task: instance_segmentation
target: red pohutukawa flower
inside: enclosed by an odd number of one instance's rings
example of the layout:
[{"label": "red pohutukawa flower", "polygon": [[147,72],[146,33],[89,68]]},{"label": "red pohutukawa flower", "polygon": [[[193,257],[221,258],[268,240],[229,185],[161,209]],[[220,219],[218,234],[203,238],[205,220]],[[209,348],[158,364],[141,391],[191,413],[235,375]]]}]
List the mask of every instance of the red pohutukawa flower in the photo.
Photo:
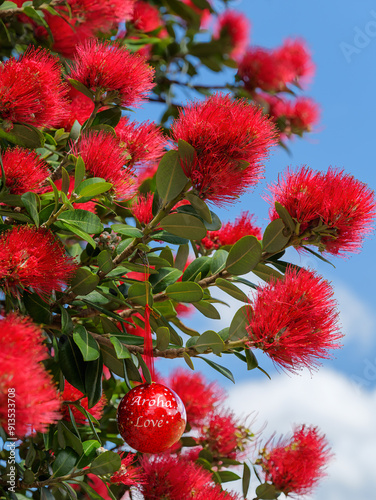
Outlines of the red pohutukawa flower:
[{"label": "red pohutukawa flower", "polygon": [[212,454],[216,458],[240,459],[243,456],[249,441],[250,432],[241,424],[237,421],[235,415],[229,411],[217,410],[207,417],[207,421],[202,426],[200,430],[200,436],[196,439],[197,443]]},{"label": "red pohutukawa flower", "polygon": [[260,452],[260,456],[256,463],[262,467],[266,481],[271,483],[280,491],[289,496],[297,496],[310,494],[316,486],[318,482],[325,474],[324,468],[331,457],[330,450],[325,436],[320,433],[317,427],[310,427],[304,425],[295,429],[292,437],[282,437],[276,442],[272,439],[267,442],[265,446]]},{"label": "red pohutukawa flower", "polygon": [[175,120],[172,126],[172,137],[177,142],[180,138],[192,145],[196,150],[197,155],[191,164],[184,163],[182,167],[201,197],[216,203],[223,203],[232,201],[245,192],[247,188],[257,183],[261,177],[263,167],[262,163],[268,155],[269,149],[276,143],[276,135],[273,123],[263,114],[261,109],[241,99],[236,100],[227,95],[217,94],[210,97],[203,102],[193,102],[180,111],[179,117]]},{"label": "red pohutukawa flower", "polygon": [[[376,213],[376,202],[374,193],[369,187],[352,176],[341,171],[329,168],[326,173],[315,171],[305,166],[295,171],[289,170],[280,177],[277,184],[270,186],[271,195],[269,201],[273,207],[276,201],[283,205],[294,220],[300,224],[299,230],[300,244],[316,244],[320,250],[331,254],[343,256],[347,252],[359,252],[365,237],[372,232]],[[270,215],[272,219],[278,218],[278,214],[271,208]]]},{"label": "red pohutukawa flower", "polygon": [[169,500],[189,500],[195,497],[201,490],[209,485],[214,486],[211,473],[182,456],[177,457],[173,455],[161,455],[148,457],[144,455],[140,460],[145,476],[145,482],[141,487],[145,500],[158,500],[162,499]]},{"label": "red pohutukawa flower", "polygon": [[130,53],[125,48],[110,42],[91,39],[78,46],[71,73],[71,78],[79,81],[96,93],[97,101],[117,102],[123,106],[133,106],[147,98],[147,94],[153,86],[152,82],[154,71],[139,55]]},{"label": "red pohutukawa flower", "polygon": [[320,114],[318,105],[312,99],[305,97],[299,97],[292,101],[288,101],[279,97],[266,94],[262,94],[261,100],[266,101],[269,107],[269,115],[279,121],[279,125],[282,129],[284,134],[289,135],[293,133],[301,134],[303,132],[312,130],[313,126],[317,124]]},{"label": "red pohutukawa flower", "polygon": [[242,13],[234,10],[227,10],[218,17],[217,25],[215,31],[215,38],[220,38],[226,42],[228,42],[231,49],[230,52],[230,56],[236,59],[243,54],[248,44],[250,36],[250,23],[246,16]]},{"label": "red pohutukawa flower", "polygon": [[72,258],[66,255],[64,248],[50,231],[27,226],[19,226],[3,232],[0,237],[0,286],[8,293],[18,296],[20,289],[30,288],[40,296],[47,299],[53,291],[60,291],[64,289],[77,266]]},{"label": "red pohutukawa flower", "polygon": [[132,203],[131,209],[133,216],[141,223],[139,224],[145,225],[149,223],[153,218],[152,209],[153,197],[153,193],[147,193],[146,196],[142,195],[138,196],[136,201]]},{"label": "red pohutukawa flower", "polygon": [[[88,406],[88,398],[83,396],[85,395],[73,386],[67,381],[65,381],[64,390],[61,394],[61,399],[64,403],[65,401],[74,402],[80,399],[81,406],[87,410],[92,416],[98,420],[102,417],[104,407],[106,403],[106,398],[104,394],[100,399],[94,406],[89,409]],[[78,410],[72,405],[69,405],[75,420],[78,425],[84,425],[87,421],[85,415]],[[62,408],[63,412],[63,418],[70,421],[70,416],[69,409],[67,404],[63,404]]]},{"label": "red pohutukawa flower", "polygon": [[202,489],[198,494],[194,496],[194,500],[241,500],[243,497],[239,494],[222,490],[218,484],[214,486],[208,486]]},{"label": "red pohutukawa flower", "polygon": [[145,1],[139,0],[135,3],[133,12],[130,21],[133,25],[135,29],[145,32],[150,32],[158,29],[159,28],[163,27],[163,23],[160,17],[159,11],[157,7],[151,5]]},{"label": "red pohutukawa flower", "polygon": [[129,453],[122,457],[120,469],[112,475],[110,481],[116,484],[122,484],[128,486],[136,486],[144,484],[144,475],[141,467],[134,465],[137,457],[134,453]]},{"label": "red pohutukawa flower", "polygon": [[41,190],[44,182],[50,174],[47,165],[36,152],[24,148],[17,147],[6,150],[3,154],[2,158],[6,181],[6,185],[11,194],[20,195],[30,191],[35,191],[37,192]]},{"label": "red pohutukawa flower", "polygon": [[202,425],[208,415],[213,411],[217,404],[224,399],[224,394],[220,387],[214,382],[208,383],[200,373],[194,373],[181,369],[176,369],[170,376],[167,385],[173,390],[178,393],[183,402],[186,409],[188,423],[192,426],[198,426]]},{"label": "red pohutukawa flower", "polygon": [[89,118],[91,114],[94,109],[94,104],[92,100],[74,88],[75,87],[70,86],[69,91],[70,104],[67,107],[67,114],[65,118],[60,122],[58,126],[68,131],[72,129],[73,123],[77,120],[81,126],[85,121]]},{"label": "red pohutukawa flower", "polygon": [[[56,422],[59,417],[60,402],[57,391],[50,376],[40,362],[47,358],[47,350],[43,343],[42,331],[29,319],[22,317],[15,313],[11,313],[0,319],[0,424],[12,436],[10,425],[9,402],[15,402],[15,435],[20,438],[34,431],[45,432],[49,424]],[[13,400],[12,394],[16,394]]]},{"label": "red pohutukawa flower", "polygon": [[202,243],[206,249],[217,249],[222,246],[235,244],[238,240],[247,235],[252,235],[261,241],[262,237],[261,229],[254,225],[254,215],[247,212],[242,212],[240,216],[235,219],[235,223],[228,222],[222,226],[218,231],[208,231],[207,236],[202,241]]},{"label": "red pohutukawa flower", "polygon": [[31,47],[17,59],[11,57],[0,66],[0,117],[11,122],[20,122],[41,127],[53,127],[61,121],[66,114],[68,86],[62,80],[61,68],[58,58],[50,54],[47,50]]},{"label": "red pohutukawa flower", "polygon": [[290,39],[285,40],[282,46],[276,50],[276,58],[281,64],[290,70],[291,74],[289,81],[293,82],[298,80],[300,84],[305,83],[311,79],[315,71],[315,66],[311,58],[311,54],[305,41],[301,39]]},{"label": "red pohutukawa flower", "polygon": [[163,154],[167,142],[163,135],[162,129],[152,122],[136,123],[138,122],[130,122],[127,117],[122,117],[118,125],[115,127],[116,133],[120,141],[121,146],[125,148],[130,158],[128,161],[130,165],[145,164],[158,161]]},{"label": "red pohutukawa flower", "polygon": [[320,364],[319,360],[330,358],[329,351],[340,347],[339,341],[342,336],[339,330],[336,302],[333,298],[333,291],[329,283],[312,271],[302,269],[298,271],[289,266],[283,279],[274,280],[258,289],[253,301],[253,312],[247,327],[250,346],[260,348],[278,365],[287,370],[294,372],[303,367],[314,368]]},{"label": "red pohutukawa flower", "polygon": [[85,163],[86,170],[89,175],[93,177],[100,177],[113,184],[112,189],[116,197],[123,199],[132,195],[133,171],[129,166],[125,165],[126,161],[126,155],[123,148],[119,144],[119,140],[111,134],[101,131],[89,131],[84,134],[82,134],[78,142],[72,145],[72,153],[77,156],[80,155]]}]

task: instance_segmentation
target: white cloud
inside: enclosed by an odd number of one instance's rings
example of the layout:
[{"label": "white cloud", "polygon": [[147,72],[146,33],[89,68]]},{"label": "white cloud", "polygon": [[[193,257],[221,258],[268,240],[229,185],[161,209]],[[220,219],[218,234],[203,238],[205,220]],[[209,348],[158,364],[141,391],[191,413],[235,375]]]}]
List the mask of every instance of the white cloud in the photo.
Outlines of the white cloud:
[{"label": "white cloud", "polygon": [[375,497],[376,485],[375,467],[376,459],[376,427],[375,423],[376,401],[376,391],[367,392],[357,386],[343,375],[328,369],[322,369],[312,377],[308,374],[290,377],[285,374],[276,375],[272,381],[259,381],[237,384],[230,392],[227,402],[236,413],[242,416],[257,412],[257,425],[261,426],[264,422],[268,423],[263,435],[268,438],[273,432],[282,433],[290,433],[294,424],[316,424],[329,440],[335,457],[328,466],[328,475],[309,500],[350,500]]}]

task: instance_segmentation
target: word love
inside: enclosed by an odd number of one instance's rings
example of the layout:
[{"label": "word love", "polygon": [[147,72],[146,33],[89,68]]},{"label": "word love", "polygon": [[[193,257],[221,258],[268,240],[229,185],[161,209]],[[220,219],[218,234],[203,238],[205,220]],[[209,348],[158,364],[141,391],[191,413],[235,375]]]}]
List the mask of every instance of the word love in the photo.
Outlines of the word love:
[{"label": "word love", "polygon": [[182,401],[175,392],[163,385],[156,383],[139,385],[126,394],[119,405],[117,415],[119,433],[127,444],[136,450],[145,453],[159,453],[168,449],[179,440],[185,429],[186,423],[186,412]]}]

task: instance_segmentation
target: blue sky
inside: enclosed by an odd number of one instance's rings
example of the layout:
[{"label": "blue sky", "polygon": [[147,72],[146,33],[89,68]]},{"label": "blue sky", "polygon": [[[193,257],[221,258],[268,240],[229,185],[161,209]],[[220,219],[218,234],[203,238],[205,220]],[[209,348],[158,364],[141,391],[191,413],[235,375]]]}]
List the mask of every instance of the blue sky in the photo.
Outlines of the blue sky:
[{"label": "blue sky", "polygon": [[[331,440],[336,457],[329,469],[329,477],[310,500],[349,500],[374,497],[376,482],[372,468],[376,462],[376,438],[374,420],[376,405],[376,306],[374,288],[376,280],[376,237],[367,239],[362,252],[347,259],[332,258],[335,268],[309,257],[299,257],[293,250],[288,255],[301,265],[314,267],[331,282],[336,292],[344,335],[344,347],[336,353],[336,359],[324,363],[324,367],[316,374],[303,373],[298,377],[279,373],[263,355],[257,355],[261,364],[272,376],[271,383],[258,371],[247,372],[238,360],[225,359],[225,363],[234,373],[238,384],[234,389],[223,377],[217,380],[230,391],[230,403],[235,411],[246,413],[257,411],[261,419],[269,420],[270,433],[276,430],[287,431],[291,424],[310,420],[321,427]],[[376,185],[376,156],[375,143],[376,129],[374,91],[376,87],[376,7],[373,1],[333,0],[317,0],[313,2],[269,0],[254,1],[238,0],[231,3],[232,7],[245,13],[252,23],[251,44],[267,47],[277,47],[287,36],[302,36],[310,46],[317,69],[315,78],[306,93],[319,103],[321,110],[321,120],[315,132],[305,138],[290,142],[291,157],[279,148],[266,165],[266,179],[251,193],[244,196],[234,206],[217,211],[224,220],[234,219],[242,209],[256,214],[259,225],[266,227],[268,219],[268,206],[260,197],[269,182],[276,180],[277,174],[290,165],[295,166],[305,164],[315,169],[326,170],[330,165],[342,168],[375,189]],[[232,300],[230,312],[224,310],[220,328],[225,326],[241,303]],[[215,326],[197,316],[191,320],[192,326],[203,330]],[[136,119],[153,119],[156,106],[146,106]],[[196,368],[202,370],[211,379],[217,379],[217,373],[203,366],[203,362],[196,362]],[[169,371],[172,366],[182,365],[181,360],[159,365],[161,372]],[[221,77],[212,72],[205,76],[205,83],[218,83]]]}]

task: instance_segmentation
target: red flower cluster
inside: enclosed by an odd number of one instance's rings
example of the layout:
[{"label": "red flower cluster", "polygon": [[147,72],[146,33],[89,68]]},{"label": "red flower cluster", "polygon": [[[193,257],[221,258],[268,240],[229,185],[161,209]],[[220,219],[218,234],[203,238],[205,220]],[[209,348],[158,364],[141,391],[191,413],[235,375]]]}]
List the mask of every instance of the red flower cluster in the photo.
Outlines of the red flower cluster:
[{"label": "red flower cluster", "polygon": [[[73,386],[67,381],[65,381],[64,390],[61,394],[61,399],[64,403],[65,401],[74,402],[80,399],[81,406],[87,410],[92,416],[98,420],[102,417],[104,407],[106,403],[106,398],[104,394],[96,404],[90,410],[88,407],[88,398],[83,396],[85,395]],[[69,405],[75,420],[78,425],[85,425],[87,422],[85,415],[78,410],[72,405]],[[63,410],[63,419],[70,421],[70,416],[67,404],[63,404],[62,408]]]},{"label": "red flower cluster", "polygon": [[[54,41],[53,45],[53,49],[68,58],[72,58],[74,54],[76,46],[89,38],[94,36],[98,31],[107,31],[116,26],[118,22],[128,19],[132,13],[134,0],[68,0],[65,4],[53,6],[59,15],[54,15],[44,10],[44,15],[52,33]],[[42,38],[46,38],[48,34],[44,28],[39,27],[35,29],[36,35]]]},{"label": "red flower cluster", "polygon": [[122,457],[120,469],[112,475],[110,481],[116,484],[122,484],[128,486],[138,486],[144,484],[144,474],[142,470],[139,466],[135,466],[134,463],[137,458],[135,454],[129,453]]},{"label": "red flower cluster", "polygon": [[97,101],[101,100],[110,103],[116,102],[126,107],[136,104],[146,98],[147,93],[153,86],[152,82],[154,70],[145,63],[144,59],[136,54],[132,54],[122,47],[108,41],[103,42],[91,39],[78,46],[71,73],[71,78],[79,81],[98,95],[96,95]]},{"label": "red flower cluster", "polygon": [[63,247],[53,234],[47,230],[26,226],[18,226],[2,233],[0,237],[0,285],[7,293],[11,293],[15,296],[19,296],[19,291],[29,287],[36,293],[42,297],[48,299],[52,291],[62,291],[77,267],[72,258],[66,255]]},{"label": "red flower cluster", "polygon": [[[273,205],[277,201],[285,207],[293,219],[300,224],[301,244],[317,244],[320,250],[331,254],[344,256],[345,252],[356,252],[360,250],[364,239],[372,230],[376,214],[376,200],[373,192],[369,187],[352,176],[343,172],[329,168],[326,173],[315,171],[305,166],[295,171],[287,170],[284,176],[280,177],[277,184],[270,186],[271,196],[268,201]],[[279,216],[272,207],[270,213],[271,219],[275,219]]]},{"label": "red flower cluster", "polygon": [[187,105],[174,122],[171,128],[174,141],[181,139],[192,145],[196,151],[196,157],[190,165],[186,163],[182,165],[186,175],[190,178],[194,187],[199,193],[202,198],[217,203],[223,203],[232,201],[260,180],[263,167],[262,162],[267,157],[269,149],[275,144],[276,140],[274,127],[271,121],[264,116],[261,109],[241,99],[232,99],[229,95],[217,94],[208,98],[203,102],[195,102]]},{"label": "red flower cluster", "polygon": [[145,123],[130,122],[127,117],[123,117],[115,128],[118,137],[120,141],[120,145],[125,148],[130,158],[128,161],[129,165],[133,165],[158,161],[163,154],[167,142],[160,127],[156,126],[155,122],[143,122]]},{"label": "red flower cluster", "polygon": [[240,216],[236,218],[234,223],[228,222],[222,226],[218,231],[208,231],[207,236],[201,241],[205,248],[209,250],[213,248],[217,249],[223,246],[235,244],[238,240],[247,235],[252,235],[261,241],[262,237],[261,229],[254,225],[254,216],[248,212],[242,212]]},{"label": "red flower cluster", "polygon": [[231,49],[229,52],[232,58],[237,59],[242,56],[248,44],[250,36],[250,23],[246,16],[242,13],[234,10],[228,9],[218,17],[217,24],[215,31],[214,37],[223,40],[225,43],[228,42]]},{"label": "red flower cluster", "polygon": [[74,88],[75,87],[70,86],[69,93],[69,97],[71,101],[67,107],[67,114],[58,126],[65,129],[65,130],[70,131],[76,119],[82,126],[89,117],[94,109],[94,104],[92,100]]},{"label": "red flower cluster", "polygon": [[288,39],[282,46],[276,49],[264,49],[257,47],[248,49],[239,64],[239,76],[243,81],[246,89],[252,92],[257,88],[270,92],[278,92],[287,90],[287,84],[301,83],[307,80],[313,75],[314,67],[308,48],[303,40],[296,40]]},{"label": "red flower cluster", "polygon": [[300,134],[306,131],[311,131],[313,126],[316,125],[319,120],[319,109],[317,104],[312,99],[305,97],[298,97],[296,100],[292,101],[285,100],[275,96],[266,95],[261,96],[263,100],[267,101],[269,108],[269,115],[278,120],[284,134],[289,135],[292,133]]},{"label": "red flower cluster", "polygon": [[187,415],[187,420],[190,426],[198,427],[202,425],[209,414],[213,412],[216,406],[225,398],[222,389],[214,382],[208,383],[200,373],[193,373],[187,370],[179,369],[173,372],[169,377],[167,385],[180,396],[184,404]]},{"label": "red flower cluster", "polygon": [[72,154],[81,156],[85,164],[86,170],[89,175],[93,177],[100,177],[113,184],[112,189],[116,197],[124,199],[131,196],[132,192],[133,170],[128,166],[123,166],[126,162],[126,156],[123,149],[119,144],[119,140],[111,134],[101,131],[89,131],[80,136],[79,142],[72,145]]},{"label": "red flower cluster", "polygon": [[[49,424],[56,422],[59,417],[60,402],[57,391],[50,376],[40,362],[47,358],[47,350],[43,343],[43,338],[41,330],[27,318],[12,313],[0,319],[0,423],[7,432],[10,423],[9,402],[15,403],[15,434],[18,438],[35,431],[45,432]],[[12,436],[10,428],[8,432]],[[14,401],[11,394],[14,394]]]},{"label": "red flower cluster", "polygon": [[3,154],[2,158],[6,181],[6,186],[11,194],[21,195],[32,190],[38,192],[42,189],[43,185],[50,173],[47,165],[36,152],[18,147],[14,147],[6,150]]},{"label": "red flower cluster", "polygon": [[31,47],[17,60],[13,56],[0,66],[0,117],[4,120],[34,125],[38,127],[54,127],[66,116],[66,107],[68,103],[67,96],[68,89],[62,80],[61,69],[58,58],[52,56],[47,50]]},{"label": "red flower cluster", "polygon": [[153,198],[153,194],[149,192],[146,196],[140,195],[136,198],[138,199],[132,203],[131,210],[133,216],[138,220],[141,225],[146,225],[153,219],[152,208]]},{"label": "red flower cluster", "polygon": [[265,480],[272,483],[277,489],[287,495],[292,495],[297,496],[310,494],[321,478],[325,475],[324,468],[331,456],[329,450],[327,441],[324,435],[321,435],[316,427],[308,427],[304,426],[295,429],[292,438],[281,437],[275,444],[273,439],[269,441],[261,451],[260,456],[256,463],[260,464],[265,476]]},{"label": "red flower cluster", "polygon": [[[160,14],[158,8],[152,5],[147,2],[142,0],[139,0],[135,3],[133,12],[130,21],[135,29],[144,32],[149,32],[157,30],[160,28],[164,27],[163,21],[161,19]],[[163,34],[165,37],[167,33],[165,29],[163,29]],[[161,32],[159,32],[159,36],[161,36]]]},{"label": "red flower cluster", "polygon": [[332,289],[329,283],[311,271],[302,268],[299,272],[289,266],[283,279],[273,281],[259,288],[254,299],[252,316],[247,327],[250,346],[259,348],[269,355],[273,362],[285,369],[294,372],[303,367],[314,368],[318,365],[320,359],[329,357],[329,350],[340,348],[339,340],[342,336],[337,323],[338,315]]}]

